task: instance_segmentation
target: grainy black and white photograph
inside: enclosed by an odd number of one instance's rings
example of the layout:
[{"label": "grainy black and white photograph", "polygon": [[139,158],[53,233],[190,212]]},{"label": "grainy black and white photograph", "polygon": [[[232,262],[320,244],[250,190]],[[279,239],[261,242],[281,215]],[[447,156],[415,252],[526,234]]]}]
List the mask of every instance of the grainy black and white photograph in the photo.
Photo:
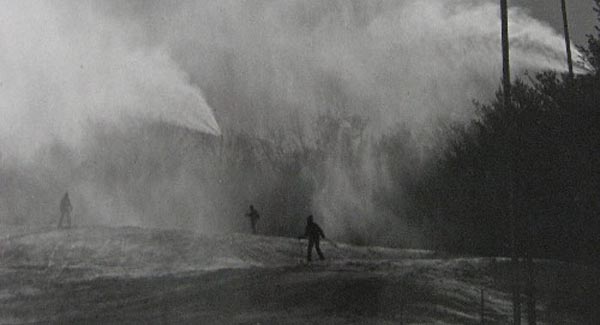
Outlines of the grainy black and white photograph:
[{"label": "grainy black and white photograph", "polygon": [[0,0],[0,324],[542,324],[600,324],[600,0]]}]

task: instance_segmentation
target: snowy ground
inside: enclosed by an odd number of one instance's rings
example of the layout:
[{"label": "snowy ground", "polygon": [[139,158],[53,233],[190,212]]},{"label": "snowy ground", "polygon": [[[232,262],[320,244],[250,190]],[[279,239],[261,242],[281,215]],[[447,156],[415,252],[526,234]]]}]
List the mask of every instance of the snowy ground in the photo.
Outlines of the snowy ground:
[{"label": "snowy ground", "polygon": [[[4,234],[0,238],[0,323],[109,323],[164,324],[181,323],[204,324],[367,324],[429,323],[480,324],[481,289],[484,295],[486,324],[504,324],[509,322],[508,260],[497,258],[459,258],[441,257],[426,251],[340,245],[336,248],[327,243],[322,244],[328,260],[308,266],[302,264],[305,244],[293,239],[236,234],[208,236],[182,231],[133,228],[103,228],[99,227]],[[541,324],[598,324],[597,302],[600,289],[596,270],[549,261],[538,261],[536,267],[539,288],[538,317]]]}]

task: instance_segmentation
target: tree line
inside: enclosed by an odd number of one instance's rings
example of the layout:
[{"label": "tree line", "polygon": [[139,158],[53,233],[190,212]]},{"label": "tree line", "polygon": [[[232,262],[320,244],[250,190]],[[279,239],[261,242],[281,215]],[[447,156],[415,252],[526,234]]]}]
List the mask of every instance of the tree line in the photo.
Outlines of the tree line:
[{"label": "tree line", "polygon": [[[503,94],[500,90],[489,103],[475,103],[478,112],[477,118],[467,125],[457,124],[448,126],[449,141],[442,155],[431,163],[426,174],[416,182],[410,203],[420,209],[424,229],[431,234],[434,246],[450,250],[483,254],[508,254],[510,249],[510,222],[507,211],[512,194],[513,208],[518,220],[516,227],[517,246],[522,254],[588,262],[597,262],[597,248],[600,244],[600,29],[596,26],[596,35],[588,35],[587,45],[579,48],[582,55],[580,65],[581,72],[572,78],[568,75],[550,71],[524,76],[513,82],[510,107],[503,106]],[[600,2],[596,1],[595,11],[600,16]]]}]

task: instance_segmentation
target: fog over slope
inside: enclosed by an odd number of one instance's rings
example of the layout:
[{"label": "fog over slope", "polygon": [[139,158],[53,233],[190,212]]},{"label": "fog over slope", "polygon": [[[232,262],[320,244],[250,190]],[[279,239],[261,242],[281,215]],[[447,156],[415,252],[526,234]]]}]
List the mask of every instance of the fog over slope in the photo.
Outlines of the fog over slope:
[{"label": "fog over slope", "polygon": [[[58,199],[67,188],[71,191],[78,223],[183,227],[211,231],[243,230],[243,211],[249,202],[260,202],[259,207],[268,217],[266,232],[285,234],[299,230],[304,216],[312,211],[334,237],[370,240],[408,229],[401,211],[386,210],[374,199],[382,194],[393,195],[400,189],[392,186],[390,164],[379,160],[377,140],[403,127],[417,152],[437,145],[436,122],[441,121],[469,121],[474,115],[472,100],[487,100],[498,86],[501,72],[498,5],[493,1],[392,0],[270,1],[209,0],[205,1],[87,1],[26,2],[14,0],[0,2],[0,179],[0,221],[20,224],[55,223]],[[553,29],[517,8],[511,9],[512,63],[516,71],[564,68],[563,41]],[[303,162],[293,154],[299,148],[317,148],[322,154],[317,163],[290,168],[301,179],[295,183],[256,160],[258,168],[245,161],[249,156]],[[278,199],[279,207],[266,207],[283,186],[294,194]],[[408,174],[419,170],[401,154],[394,165],[409,165]],[[327,115],[334,124],[322,123]],[[325,144],[323,130],[330,133]]]}]

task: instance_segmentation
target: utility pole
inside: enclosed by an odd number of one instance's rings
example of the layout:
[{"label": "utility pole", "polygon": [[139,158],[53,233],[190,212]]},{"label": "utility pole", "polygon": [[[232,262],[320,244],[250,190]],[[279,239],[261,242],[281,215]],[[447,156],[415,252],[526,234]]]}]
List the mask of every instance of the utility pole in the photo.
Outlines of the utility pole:
[{"label": "utility pole", "polygon": [[[533,260],[533,234],[530,232],[528,240],[529,245],[526,262],[527,274],[527,315],[528,325],[536,325],[537,323],[536,302],[535,273],[535,266]],[[530,224],[530,229],[532,228]]]},{"label": "utility pole", "polygon": [[508,22],[508,13],[507,0],[501,0],[502,37],[503,71],[503,79],[504,101],[504,105],[506,109],[510,105],[511,91],[510,68],[510,64],[509,60],[510,56],[509,47]]},{"label": "utility pole", "polygon": [[573,70],[573,66],[571,48],[570,36],[569,32],[568,17],[566,4],[566,0],[561,0],[563,20],[564,26],[564,34],[566,46],[567,59],[568,67],[568,71],[570,80],[572,80],[574,76]]},{"label": "utility pole", "polygon": [[[512,294],[513,300],[513,325],[521,325],[521,313],[519,275],[519,264],[516,235],[516,215],[514,211],[515,200],[514,195],[513,155],[510,147],[512,144],[512,132],[515,122],[509,117],[509,125],[507,129],[507,133],[505,147],[505,153],[507,161],[508,200],[508,216],[511,223],[511,242],[513,273],[513,290]],[[507,112],[511,109],[511,91],[509,39],[508,26],[508,7],[507,0],[501,0],[501,19],[502,41],[503,67],[503,79],[504,107]]]}]

